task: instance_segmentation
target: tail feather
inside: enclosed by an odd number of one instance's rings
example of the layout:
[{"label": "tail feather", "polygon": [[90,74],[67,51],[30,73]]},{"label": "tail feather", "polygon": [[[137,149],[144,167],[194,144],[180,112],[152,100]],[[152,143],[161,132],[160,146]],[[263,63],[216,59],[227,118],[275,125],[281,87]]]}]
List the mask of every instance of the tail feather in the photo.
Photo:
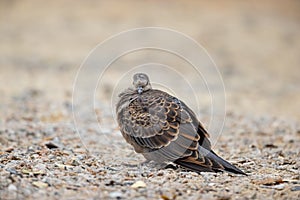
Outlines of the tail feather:
[{"label": "tail feather", "polygon": [[236,167],[222,158],[217,155],[216,153],[211,150],[209,154],[206,156],[209,156],[207,157],[216,161],[224,167],[225,171],[226,171],[237,174],[248,175],[241,170]]},{"label": "tail feather", "polygon": [[233,165],[226,161],[220,157],[215,153],[212,150],[206,154],[205,157],[211,161],[212,165],[199,164],[199,161],[198,163],[196,159],[194,163],[191,159],[182,158],[184,159],[179,159],[173,162],[175,163],[193,171],[198,172],[216,172],[225,171],[236,174],[248,175]]}]

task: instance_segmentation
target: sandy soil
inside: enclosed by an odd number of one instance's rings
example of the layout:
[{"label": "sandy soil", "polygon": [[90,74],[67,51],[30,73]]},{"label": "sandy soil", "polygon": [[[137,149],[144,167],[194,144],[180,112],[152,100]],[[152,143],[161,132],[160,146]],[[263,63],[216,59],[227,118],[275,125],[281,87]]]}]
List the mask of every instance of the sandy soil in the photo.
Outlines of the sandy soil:
[{"label": "sandy soil", "polygon": [[[46,3],[31,1],[0,1],[0,82],[0,178],[0,199],[41,199],[46,197],[50,199],[300,199],[300,193],[300,125],[299,120],[300,94],[299,69],[300,31],[300,6],[298,1],[249,3],[236,1],[206,3],[194,1],[187,3],[174,1],[125,1],[80,1],[76,3],[69,1],[51,1]],[[216,62],[223,77],[226,90],[227,108],[226,122],[222,133],[214,146],[216,152],[246,172],[249,176],[239,176],[226,173],[206,173],[200,174],[188,172],[183,169],[162,168],[153,163],[143,164],[143,157],[134,153],[132,148],[125,143],[114,121],[109,121],[110,112],[107,102],[98,101],[98,109],[100,124],[108,121],[111,126],[99,130],[98,120],[90,120],[88,116],[83,116],[83,124],[80,128],[81,135],[77,135],[72,116],[72,87],[78,68],[91,49],[111,35],[132,28],[144,26],[160,26],[174,29],[189,35],[204,46]],[[206,126],[209,122],[210,117],[203,107],[203,113],[198,113]],[[118,66],[109,76],[118,77]],[[105,88],[98,88],[108,94],[112,90]],[[113,79],[108,87],[115,85]],[[171,76],[170,82],[177,82]]]}]

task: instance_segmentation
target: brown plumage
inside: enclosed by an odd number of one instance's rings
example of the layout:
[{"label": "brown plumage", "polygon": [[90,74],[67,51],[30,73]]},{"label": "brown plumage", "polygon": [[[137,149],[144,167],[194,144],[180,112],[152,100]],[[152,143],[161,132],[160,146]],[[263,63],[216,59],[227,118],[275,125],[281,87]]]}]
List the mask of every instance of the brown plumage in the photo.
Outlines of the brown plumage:
[{"label": "brown plumage", "polygon": [[197,118],[195,114],[185,103],[163,91],[152,89],[148,76],[142,73],[134,74],[133,81],[133,88],[129,88],[119,95],[120,98],[116,108],[118,123],[123,136],[128,143],[132,145],[137,153],[142,153],[146,159],[162,163],[172,162],[194,171],[199,172],[211,172],[226,171],[234,173],[246,175],[246,174],[217,155],[211,149],[211,145],[208,139],[209,135]]}]

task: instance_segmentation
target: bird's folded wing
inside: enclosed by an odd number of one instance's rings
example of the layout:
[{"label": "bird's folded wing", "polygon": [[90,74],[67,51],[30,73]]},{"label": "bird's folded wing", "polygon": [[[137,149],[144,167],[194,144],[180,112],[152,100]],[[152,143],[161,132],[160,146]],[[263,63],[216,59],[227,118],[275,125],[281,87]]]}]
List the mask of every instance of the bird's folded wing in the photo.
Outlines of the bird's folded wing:
[{"label": "bird's folded wing", "polygon": [[[201,125],[192,111],[183,103],[171,96],[162,95],[158,95],[150,99],[146,99],[144,103],[148,110],[138,116],[128,112],[126,118],[125,116],[126,121],[121,128],[123,131],[125,139],[134,146],[135,150],[139,153],[155,153],[163,159],[172,160],[192,155],[198,149],[199,141],[204,139],[206,132],[201,132],[199,135],[198,131],[202,131],[199,127]],[[134,116],[134,120],[131,119]]]}]

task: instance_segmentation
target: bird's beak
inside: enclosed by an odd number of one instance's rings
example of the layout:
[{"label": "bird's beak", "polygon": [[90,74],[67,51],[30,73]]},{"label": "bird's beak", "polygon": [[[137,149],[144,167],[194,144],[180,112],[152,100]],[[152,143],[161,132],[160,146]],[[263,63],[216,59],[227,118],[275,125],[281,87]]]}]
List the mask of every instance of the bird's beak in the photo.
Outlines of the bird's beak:
[{"label": "bird's beak", "polygon": [[138,86],[137,90],[139,95],[140,94],[143,92],[143,87],[139,86]]}]

